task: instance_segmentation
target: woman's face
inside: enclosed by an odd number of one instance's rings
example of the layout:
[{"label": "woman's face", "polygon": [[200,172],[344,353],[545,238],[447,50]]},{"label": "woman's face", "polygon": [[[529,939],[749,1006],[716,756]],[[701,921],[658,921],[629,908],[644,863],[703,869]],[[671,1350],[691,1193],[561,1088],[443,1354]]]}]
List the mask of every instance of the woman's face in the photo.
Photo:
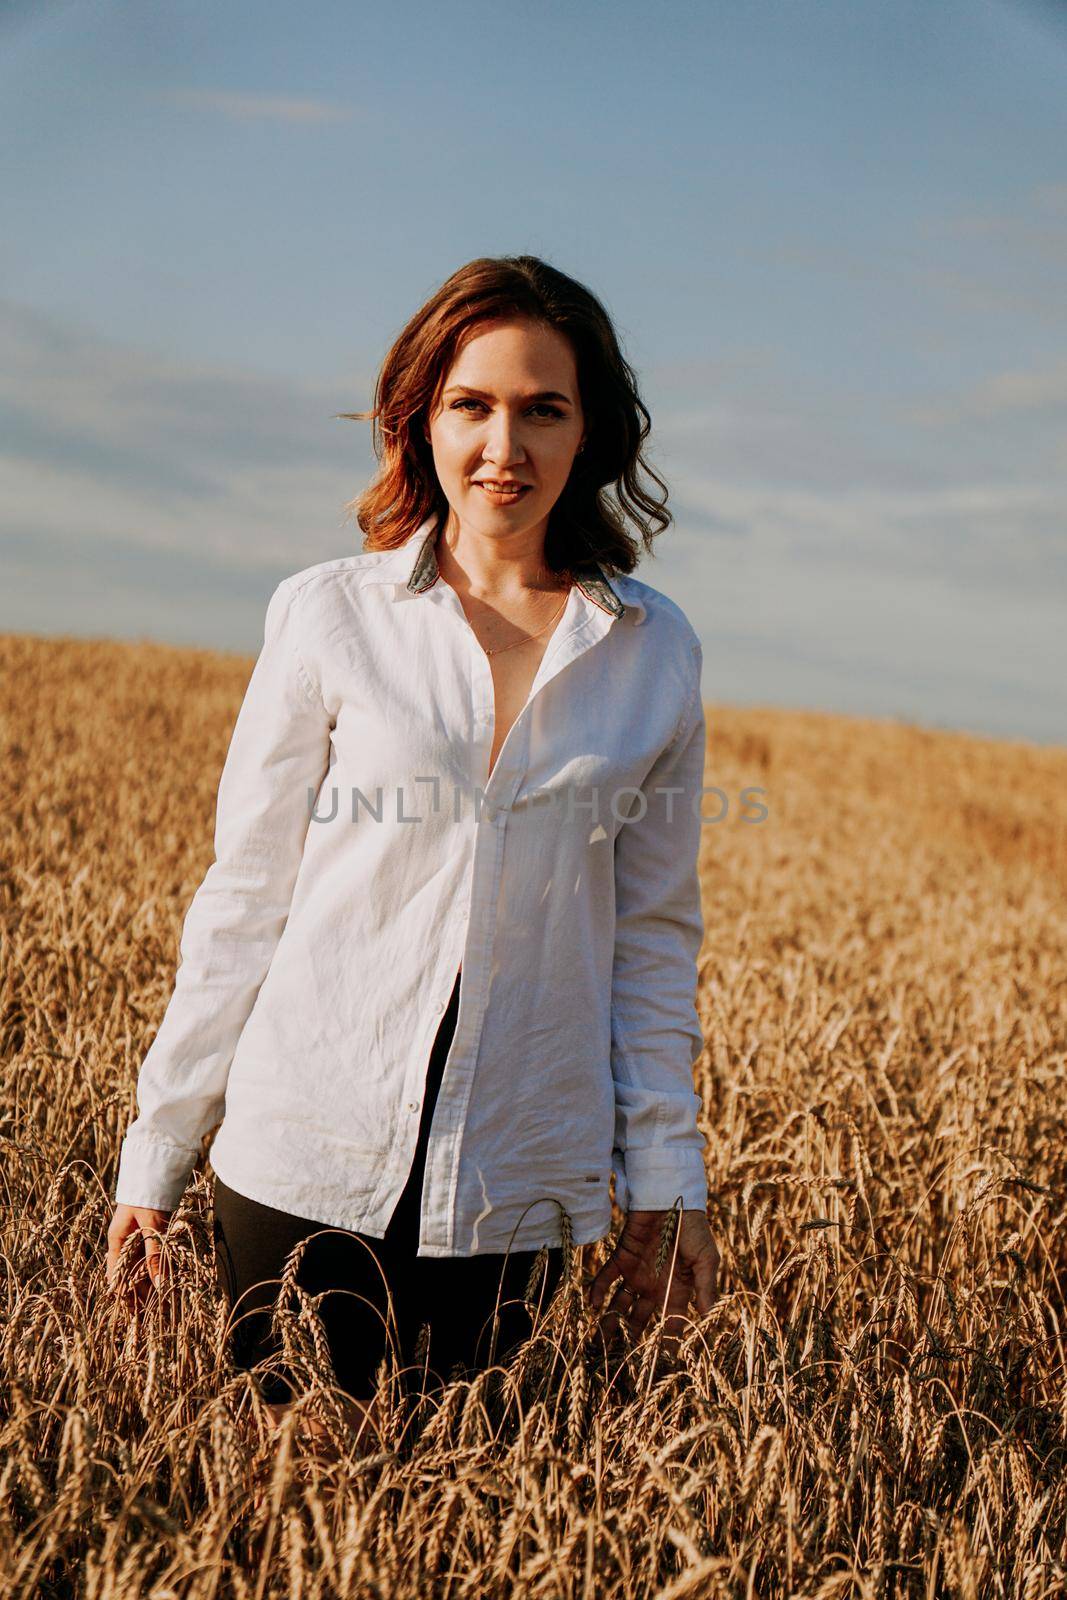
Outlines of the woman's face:
[{"label": "woman's face", "polygon": [[574,355],[569,341],[554,329],[525,318],[485,324],[467,340],[446,376],[438,405],[429,422],[429,436],[439,482],[459,527],[494,537],[539,529],[542,537],[552,508],[566,484],[584,429]]}]

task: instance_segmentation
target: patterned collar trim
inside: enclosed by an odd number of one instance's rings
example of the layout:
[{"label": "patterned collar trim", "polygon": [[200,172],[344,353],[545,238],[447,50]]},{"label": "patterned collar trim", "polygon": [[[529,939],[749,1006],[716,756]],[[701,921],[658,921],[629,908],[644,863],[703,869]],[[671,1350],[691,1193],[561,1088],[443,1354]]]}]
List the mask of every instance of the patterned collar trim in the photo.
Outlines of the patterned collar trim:
[{"label": "patterned collar trim", "polygon": [[[414,562],[405,587],[411,594],[419,594],[431,587],[439,578],[439,569],[435,550],[437,529],[435,522],[420,539],[421,529],[412,537],[417,547]],[[591,602],[616,618],[623,616],[627,606],[620,597],[600,566],[596,564],[591,572],[585,572],[574,582]],[[640,615],[644,609],[638,602],[631,607]]]}]

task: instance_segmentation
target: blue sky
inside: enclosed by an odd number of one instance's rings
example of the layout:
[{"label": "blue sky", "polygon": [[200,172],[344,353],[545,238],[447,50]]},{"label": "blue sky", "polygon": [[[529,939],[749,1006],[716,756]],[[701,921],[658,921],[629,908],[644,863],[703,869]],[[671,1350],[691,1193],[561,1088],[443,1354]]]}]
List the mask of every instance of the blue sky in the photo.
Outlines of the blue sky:
[{"label": "blue sky", "polygon": [[589,284],[611,311],[653,417],[652,460],[669,483],[676,522],[637,574],[680,601],[704,641],[706,701],[825,709],[1067,744],[1067,6],[1029,0],[723,0],[516,5],[203,3],[35,3],[0,13],[0,631],[157,639],[255,653],[267,598],[281,575],[361,547],[343,507],[374,474],[368,427],[332,417],[369,406],[378,361],[406,318],[453,269],[476,255],[533,252]]}]

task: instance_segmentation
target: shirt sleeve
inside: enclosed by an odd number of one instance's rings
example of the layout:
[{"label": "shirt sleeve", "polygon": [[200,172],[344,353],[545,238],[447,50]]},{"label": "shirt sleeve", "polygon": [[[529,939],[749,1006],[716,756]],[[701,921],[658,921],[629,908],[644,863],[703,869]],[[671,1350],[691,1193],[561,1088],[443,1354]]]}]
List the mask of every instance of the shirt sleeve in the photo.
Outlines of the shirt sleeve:
[{"label": "shirt sleeve", "polygon": [[698,863],[706,733],[701,687],[702,649],[694,639],[690,695],[673,740],[655,762],[641,790],[646,810],[636,801],[632,817],[620,826],[615,843],[616,930],[612,990],[612,1073],[615,1085],[615,1147],[612,1158],[617,1202],[622,1210],[668,1210],[680,1200],[684,1209],[706,1209],[708,1194],[702,1136],[695,1121],[702,1102],[693,1085],[692,1068],[705,1043],[696,1007],[697,961],[704,930]]},{"label": "shirt sleeve", "polygon": [[286,923],[314,800],[329,764],[331,718],[297,651],[295,608],[299,597],[286,578],[274,591],[266,612],[263,643],[235,723],[218,788],[213,860],[186,913],[180,943],[180,957],[173,992],[158,1032],[140,1067],[137,1088],[138,1115],[130,1124],[121,1147],[114,1202],[173,1211],[194,1168],[203,1136],[222,1118],[230,1061]]}]

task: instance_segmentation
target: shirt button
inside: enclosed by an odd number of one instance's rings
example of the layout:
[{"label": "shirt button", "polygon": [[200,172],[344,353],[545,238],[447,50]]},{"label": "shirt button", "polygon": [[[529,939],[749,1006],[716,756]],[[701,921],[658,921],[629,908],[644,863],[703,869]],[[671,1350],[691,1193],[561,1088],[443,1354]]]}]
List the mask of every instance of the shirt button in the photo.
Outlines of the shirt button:
[{"label": "shirt button", "polygon": [[416,1102],[408,1102],[408,1110],[411,1112],[416,1112],[419,1108],[419,1102],[415,1101]]}]

